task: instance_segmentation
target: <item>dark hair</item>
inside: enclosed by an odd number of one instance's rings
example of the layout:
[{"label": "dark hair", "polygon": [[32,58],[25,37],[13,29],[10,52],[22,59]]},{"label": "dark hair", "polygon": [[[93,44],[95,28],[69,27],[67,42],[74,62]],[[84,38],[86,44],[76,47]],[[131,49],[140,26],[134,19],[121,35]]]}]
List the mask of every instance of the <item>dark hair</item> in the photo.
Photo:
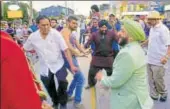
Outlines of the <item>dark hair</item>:
[{"label": "dark hair", "polygon": [[36,20],[32,19],[32,22]]},{"label": "dark hair", "polygon": [[99,9],[97,5],[93,5],[92,4],[91,9],[93,9],[97,12],[99,12]]},{"label": "dark hair", "polygon": [[110,14],[109,17],[115,17],[115,15],[114,14]]},{"label": "dark hair", "polygon": [[43,15],[41,15],[37,17],[36,22],[38,25],[40,22],[40,20],[44,19],[48,19],[50,23],[50,20],[47,16]]},{"label": "dark hair", "polygon": [[79,19],[75,16],[69,16],[67,20],[69,22],[73,20],[79,21],[77,20]]},{"label": "dark hair", "polygon": [[55,21],[57,24],[57,19],[53,18],[50,20],[53,21],[51,20]]},{"label": "dark hair", "polygon": [[11,27],[12,25],[12,23],[8,23],[8,27]]},{"label": "dark hair", "polygon": [[29,35],[33,32],[31,30],[28,30],[28,35]]}]

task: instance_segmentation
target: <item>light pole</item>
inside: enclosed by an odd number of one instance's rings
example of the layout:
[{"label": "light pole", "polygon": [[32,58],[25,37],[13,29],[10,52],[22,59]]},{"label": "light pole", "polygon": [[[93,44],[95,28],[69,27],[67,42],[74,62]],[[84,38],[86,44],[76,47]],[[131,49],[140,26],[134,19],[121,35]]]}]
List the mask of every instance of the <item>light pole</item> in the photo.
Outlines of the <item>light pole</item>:
[{"label": "light pole", "polygon": [[30,0],[29,4],[30,8],[30,16],[28,17],[30,17],[29,21],[29,25],[30,25],[32,24],[33,14],[32,0]]},{"label": "light pole", "polygon": [[4,12],[3,7],[3,1],[0,1],[1,11],[2,11],[1,14],[2,19],[4,15],[4,14],[3,10]]},{"label": "light pole", "polygon": [[69,2],[65,1],[65,5],[66,11],[66,16],[68,16],[68,3]]}]

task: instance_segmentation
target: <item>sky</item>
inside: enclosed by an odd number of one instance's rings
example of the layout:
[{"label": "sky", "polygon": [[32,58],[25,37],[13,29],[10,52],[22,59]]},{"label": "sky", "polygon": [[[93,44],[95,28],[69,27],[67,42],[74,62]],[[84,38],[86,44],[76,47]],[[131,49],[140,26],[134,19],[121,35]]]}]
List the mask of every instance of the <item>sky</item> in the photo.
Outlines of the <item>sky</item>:
[{"label": "sky", "polygon": [[[86,16],[90,15],[89,14],[90,8],[93,4],[95,4],[99,5],[105,3],[109,3],[109,1],[68,1],[67,3],[69,8],[73,9],[75,12],[75,14],[82,14]],[[39,11],[43,8],[44,8],[54,5],[52,6],[62,5],[60,6],[65,6],[65,1],[33,1],[33,8],[37,10],[38,11]]]}]

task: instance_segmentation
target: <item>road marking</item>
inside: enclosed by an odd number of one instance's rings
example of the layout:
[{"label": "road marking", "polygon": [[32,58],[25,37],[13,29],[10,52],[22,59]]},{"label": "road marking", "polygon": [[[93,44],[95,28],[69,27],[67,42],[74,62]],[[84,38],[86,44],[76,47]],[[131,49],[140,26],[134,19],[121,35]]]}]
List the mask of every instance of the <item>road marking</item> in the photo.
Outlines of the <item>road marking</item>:
[{"label": "road marking", "polygon": [[96,109],[96,92],[95,87],[93,87],[90,89],[91,95],[91,109]]}]

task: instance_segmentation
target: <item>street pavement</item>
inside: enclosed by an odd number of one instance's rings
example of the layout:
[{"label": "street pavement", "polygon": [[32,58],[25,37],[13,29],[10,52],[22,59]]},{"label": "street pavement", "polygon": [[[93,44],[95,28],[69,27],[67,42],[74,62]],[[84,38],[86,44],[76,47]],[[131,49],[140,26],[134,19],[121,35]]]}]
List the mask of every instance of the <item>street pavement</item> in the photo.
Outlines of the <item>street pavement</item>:
[{"label": "street pavement", "polygon": [[[109,109],[109,90],[105,90],[105,92],[104,93],[97,88],[97,92],[96,90],[95,92],[96,89],[92,88],[94,89],[87,90],[83,89],[82,101],[82,105],[83,103],[82,109]],[[85,87],[87,84],[87,79],[88,73],[91,57],[90,55],[88,58],[83,57],[79,58],[78,59],[80,67],[80,68],[84,74],[86,79],[86,80],[85,83],[86,81]],[[168,100],[166,102],[154,101],[154,108],[152,109],[170,109],[170,97],[168,97]],[[170,60],[168,65],[169,67],[166,72],[165,77],[165,81],[168,89],[168,93],[170,94]],[[73,107],[73,102],[69,102],[68,105],[68,109],[77,109]],[[69,73],[67,78],[69,82],[70,83],[73,78],[72,74],[70,73]],[[50,99],[48,99],[48,102],[51,103]],[[38,65],[34,66],[37,67],[38,67]]]}]

